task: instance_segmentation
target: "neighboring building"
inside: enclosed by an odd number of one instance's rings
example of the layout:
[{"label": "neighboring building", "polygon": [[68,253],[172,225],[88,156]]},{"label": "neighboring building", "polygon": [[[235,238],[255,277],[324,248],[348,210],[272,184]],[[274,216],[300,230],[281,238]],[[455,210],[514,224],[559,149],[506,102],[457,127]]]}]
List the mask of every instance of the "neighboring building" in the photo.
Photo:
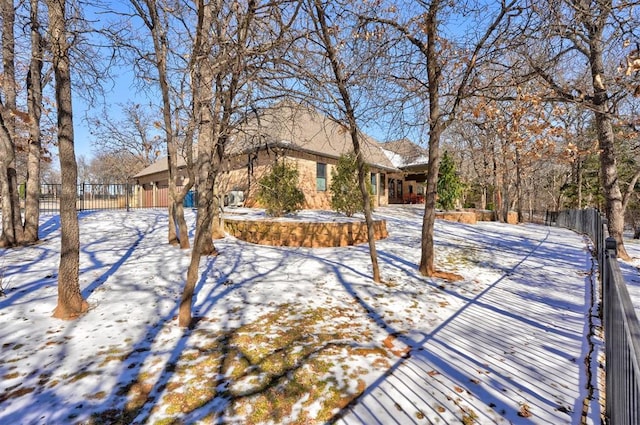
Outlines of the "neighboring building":
[{"label": "neighboring building", "polygon": [[[305,209],[330,209],[330,188],[332,172],[340,156],[352,151],[351,136],[346,128],[318,112],[290,102],[283,102],[271,108],[267,108],[249,116],[230,139],[225,150],[225,156],[217,184],[218,194],[226,195],[242,192],[245,206],[256,206],[257,183],[276,160],[284,160],[296,164],[299,171],[301,189],[305,195]],[[419,183],[426,179],[421,173],[426,169],[424,163],[418,166],[418,160],[424,157],[422,149],[406,140],[385,144],[379,143],[363,133],[360,139],[362,152],[369,168],[375,206],[419,200],[402,195],[405,190],[410,194],[419,194]],[[140,206],[166,206],[168,201],[167,159],[163,158],[135,175],[134,179],[139,187],[137,199]],[[178,185],[182,184],[186,178],[185,162],[180,159]],[[411,145],[418,150],[409,152]]]}]

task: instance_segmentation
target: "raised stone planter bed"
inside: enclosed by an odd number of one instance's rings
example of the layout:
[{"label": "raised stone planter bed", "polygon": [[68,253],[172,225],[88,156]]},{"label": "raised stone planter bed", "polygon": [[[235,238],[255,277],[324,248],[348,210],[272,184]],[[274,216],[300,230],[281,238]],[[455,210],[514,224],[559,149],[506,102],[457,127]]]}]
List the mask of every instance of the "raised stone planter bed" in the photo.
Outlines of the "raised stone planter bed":
[{"label": "raised stone planter bed", "polygon": [[459,211],[445,211],[443,212],[436,212],[435,217],[439,219],[467,224],[477,224],[477,217],[475,212]]},{"label": "raised stone planter bed", "polygon": [[[436,212],[436,218],[456,222],[467,224],[475,224],[479,221],[496,221],[496,215],[494,211],[484,210],[469,210],[465,211],[452,211]],[[518,222],[516,212],[510,211],[507,216],[507,224],[517,224]]]},{"label": "raised stone planter bed", "polygon": [[495,211],[489,210],[473,210],[476,215],[477,222],[478,221],[495,221],[496,219],[495,215]]},{"label": "raised stone planter bed", "polygon": [[[262,245],[298,247],[334,247],[354,245],[367,242],[367,234],[366,223],[362,220],[355,220],[347,218],[343,221],[334,220],[330,222],[314,221],[304,221],[304,218],[289,220],[262,218],[256,219],[241,217],[224,217],[225,230],[231,235],[241,240]],[[376,239],[382,239],[388,237],[385,220],[375,220],[374,225]]]},{"label": "raised stone planter bed", "polygon": [[[477,221],[497,221],[496,215],[495,211],[485,210],[475,210]],[[513,211],[509,211],[507,215],[507,224],[518,224],[518,219],[517,212]]]}]

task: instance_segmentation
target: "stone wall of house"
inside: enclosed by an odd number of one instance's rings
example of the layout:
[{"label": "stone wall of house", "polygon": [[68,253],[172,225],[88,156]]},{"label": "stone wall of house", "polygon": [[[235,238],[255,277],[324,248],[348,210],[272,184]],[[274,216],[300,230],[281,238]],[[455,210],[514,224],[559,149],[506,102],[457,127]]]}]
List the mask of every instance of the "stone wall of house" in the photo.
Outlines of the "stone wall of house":
[{"label": "stone wall of house", "polygon": [[[221,167],[223,171],[217,176],[216,187],[216,192],[219,196],[223,196],[231,191],[243,191],[245,199],[245,207],[259,207],[257,200],[258,181],[269,171],[271,166],[277,158],[285,157],[288,162],[296,164],[299,172],[299,186],[305,195],[305,202],[303,208],[328,210],[331,208],[330,201],[330,187],[332,175],[337,160],[309,153],[279,151],[280,152],[262,150],[258,152],[239,154],[224,160]],[[168,183],[166,171],[142,177],[138,181],[141,190],[137,198],[140,206],[166,206],[166,201],[160,201],[167,196],[162,196]],[[378,170],[371,170],[378,175],[377,194],[373,196],[375,207],[388,204],[388,178],[392,175],[384,174],[385,183],[381,182],[382,176]],[[318,191],[316,178],[318,161],[326,164],[326,191]],[[179,172],[179,183],[184,184],[189,180],[186,172],[183,167]]]},{"label": "stone wall of house", "polygon": [[293,160],[297,166],[299,174],[299,187],[305,195],[305,209],[312,209],[331,210],[331,195],[329,189],[332,177],[331,173],[334,168],[333,164],[326,164],[326,183],[324,191],[318,191],[317,186],[317,161],[305,158],[297,158]]},{"label": "stone wall of house", "polygon": [[[299,172],[299,186],[305,195],[304,209],[318,209],[327,210],[331,209],[329,189],[334,168],[337,161],[316,155],[296,152],[297,157],[287,156],[286,161],[295,164]],[[248,165],[249,159],[246,154],[244,162],[235,159],[228,163],[229,171],[220,175],[218,183],[218,193],[222,195],[232,190],[240,190],[244,192],[245,198],[245,207],[255,207],[259,206],[256,198],[259,180],[268,172],[275,159],[273,152],[260,151],[258,155],[252,158],[251,174]],[[317,162],[326,163],[326,191],[317,191]],[[387,185],[378,182],[378,194],[374,196],[374,206],[388,205]],[[229,169],[232,167],[240,167],[242,168]]]}]

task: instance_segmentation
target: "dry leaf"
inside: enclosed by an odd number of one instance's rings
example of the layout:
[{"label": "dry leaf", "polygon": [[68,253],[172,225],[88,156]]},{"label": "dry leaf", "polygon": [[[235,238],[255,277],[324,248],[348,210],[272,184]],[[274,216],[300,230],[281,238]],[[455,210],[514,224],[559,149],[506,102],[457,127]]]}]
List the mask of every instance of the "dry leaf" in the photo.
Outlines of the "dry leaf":
[{"label": "dry leaf", "polygon": [[532,416],[532,413],[530,412],[530,408],[527,403],[523,403],[520,407],[520,411],[518,412],[518,416],[527,418]]}]

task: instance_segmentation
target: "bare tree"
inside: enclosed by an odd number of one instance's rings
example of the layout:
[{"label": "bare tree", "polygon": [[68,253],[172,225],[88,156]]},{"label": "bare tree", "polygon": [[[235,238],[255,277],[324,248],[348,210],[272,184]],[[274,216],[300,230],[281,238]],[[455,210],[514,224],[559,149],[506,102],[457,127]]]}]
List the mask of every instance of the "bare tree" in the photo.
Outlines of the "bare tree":
[{"label": "bare tree", "polygon": [[[428,116],[429,164],[427,172],[425,210],[422,233],[420,271],[423,275],[432,276],[436,273],[434,262],[434,234],[435,212],[440,154],[440,141],[444,131],[455,120],[463,99],[473,92],[474,78],[479,59],[492,59],[491,51],[498,46],[497,39],[508,22],[511,13],[517,13],[517,0],[502,1],[495,11],[485,7],[473,11],[470,4],[465,3],[457,6],[462,9],[455,10],[456,4],[440,0],[420,0],[406,4],[383,5],[370,12],[364,17],[367,21],[395,30],[414,48],[419,58],[417,63],[402,70],[405,75],[398,79],[406,89],[425,101],[428,106]],[[457,12],[464,15],[481,14],[485,17],[477,22],[475,28],[478,32],[476,40],[448,40],[442,28],[445,19]],[[445,70],[448,74],[448,78],[444,79]]]},{"label": "bare tree", "polygon": [[75,155],[73,125],[71,75],[69,52],[69,45],[65,11],[66,4],[65,0],[47,0],[49,16],[49,39],[53,57],[58,124],[58,141],[62,187],[60,199],[61,239],[61,250],[58,280],[58,302],[54,312],[54,317],[64,319],[72,319],[82,314],[88,309],[88,305],[81,295],[79,285],[79,226],[75,203],[77,187],[77,165]]},{"label": "bare tree", "polygon": [[133,170],[140,169],[140,163],[129,154],[124,152],[99,152],[94,155],[88,163],[83,156],[78,157],[78,172],[79,182],[84,182],[100,184],[119,184],[123,183],[123,177],[130,176]]},{"label": "bare tree", "polygon": [[605,198],[605,210],[608,221],[609,234],[617,240],[619,258],[629,258],[623,244],[624,221],[623,195],[620,188],[613,122],[622,91],[615,91],[617,69],[612,57],[620,57],[620,51],[626,37],[634,37],[638,27],[637,15],[631,12],[632,8],[637,7],[634,3],[618,2],[611,0],[567,0],[556,2],[545,1],[529,9],[523,33],[527,40],[526,47],[521,53],[527,60],[533,73],[555,93],[556,100],[575,103],[592,111],[600,153],[601,183]]},{"label": "bare tree", "polygon": [[[2,235],[0,239],[0,246],[14,246],[38,241],[40,165],[43,155],[43,148],[41,123],[44,82],[46,78],[43,74],[44,48],[40,26],[39,2],[34,0],[24,3],[20,3],[14,8],[13,1],[4,1],[2,6],[3,20],[2,47],[3,65],[2,89],[5,98],[0,99],[0,187],[2,199]],[[24,63],[18,62],[15,53],[15,40],[14,28],[24,28],[24,33],[18,33],[20,45],[30,45],[30,58],[22,57]],[[24,221],[21,211],[21,196],[24,200]],[[29,12],[17,15],[22,19],[16,23],[16,11]],[[18,96],[24,96],[24,101],[18,102]],[[26,112],[21,110],[22,105],[26,105]]]},{"label": "bare tree", "polygon": [[197,181],[199,193],[195,235],[189,268],[179,310],[179,325],[185,327],[191,324],[191,307],[196,284],[201,255],[215,255],[217,252],[212,240],[212,223],[219,212],[219,199],[214,192],[225,148],[234,130],[251,103],[259,96],[265,75],[272,75],[271,65],[276,62],[280,52],[283,38],[296,18],[297,9],[293,1],[261,2],[257,0],[220,2],[216,3],[199,0],[196,3],[197,21],[191,65],[191,73],[196,131],[198,138]]},{"label": "bare tree", "polygon": [[[298,67],[299,79],[307,81],[308,87],[322,87],[314,95],[311,89],[302,95],[306,102],[317,104],[323,102],[321,92],[325,92],[328,97],[323,109],[335,109],[339,112],[331,114],[334,120],[342,124],[350,136],[356,161],[359,187],[363,202],[365,221],[367,226],[368,240],[374,282],[381,282],[375,239],[375,232],[372,211],[371,198],[367,184],[368,174],[363,149],[362,134],[357,119],[357,103],[354,99],[354,89],[362,86],[362,81],[368,77],[373,79],[374,75],[367,75],[366,70],[373,72],[375,68],[375,54],[358,49],[354,44],[367,42],[356,37],[357,15],[346,10],[350,2],[330,2],[319,0],[311,0],[306,3],[308,16],[310,17],[314,30],[311,34],[301,40],[305,43],[302,66]],[[313,39],[312,44],[317,44],[321,48],[312,50],[308,49],[308,39]],[[354,27],[351,31],[340,31],[343,26]],[[317,63],[318,66],[306,66],[311,63]],[[351,22],[348,21],[347,15],[351,15]]]},{"label": "bare tree", "polygon": [[[190,174],[186,185],[179,191],[176,182],[178,175],[178,134],[180,122],[175,119],[170,87],[170,79],[168,69],[168,57],[170,53],[169,38],[169,32],[177,29],[169,28],[167,15],[172,14],[155,0],[131,0],[131,3],[150,32],[153,43],[153,64],[158,74],[157,78],[162,100],[162,126],[166,140],[167,151],[169,194],[170,201],[168,208],[169,221],[168,238],[170,244],[180,244],[181,248],[185,249],[189,247],[188,230],[184,216],[183,205],[184,198],[193,185],[195,176],[192,166],[191,132],[189,130],[185,140],[187,153],[187,169]],[[179,9],[172,5],[165,8],[173,11]]]},{"label": "bare tree", "polygon": [[157,160],[165,151],[164,140],[159,133],[160,124],[154,117],[149,109],[138,103],[131,102],[120,106],[122,115],[121,119],[113,118],[113,113],[105,110],[101,117],[96,117],[90,120],[94,151],[101,154],[117,154],[123,157],[130,157],[129,165],[135,165],[130,169],[130,173],[134,174]]},{"label": "bare tree", "polygon": [[0,246],[15,246],[23,241],[23,233],[19,200],[18,195],[18,189],[16,163],[16,139],[17,87],[15,67],[15,35],[14,31],[15,19],[15,10],[12,0],[2,0],[2,55],[3,71],[2,82],[4,97],[1,101],[0,126],[0,136],[2,157],[0,161],[0,194],[2,198],[2,234],[0,238]]},{"label": "bare tree", "polygon": [[24,241],[30,243],[38,240],[39,218],[40,171],[42,158],[42,137],[41,124],[43,93],[43,77],[42,73],[44,52],[42,36],[40,28],[39,0],[30,0],[30,28],[31,56],[29,69],[27,77],[27,103],[29,120],[28,125],[29,129],[26,189],[24,229]]}]

